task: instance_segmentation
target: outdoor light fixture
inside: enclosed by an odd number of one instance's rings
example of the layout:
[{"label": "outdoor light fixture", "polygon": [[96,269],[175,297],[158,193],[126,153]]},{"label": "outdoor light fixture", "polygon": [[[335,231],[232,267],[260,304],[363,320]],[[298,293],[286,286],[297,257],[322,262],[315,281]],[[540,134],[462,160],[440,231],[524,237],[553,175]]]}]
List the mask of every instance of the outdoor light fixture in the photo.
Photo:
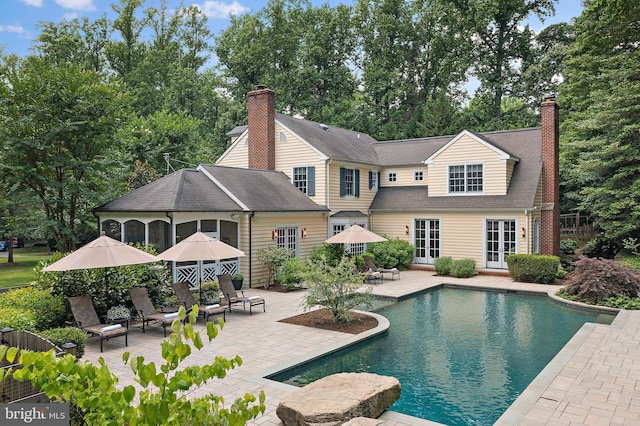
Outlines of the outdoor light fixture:
[{"label": "outdoor light fixture", "polygon": [[300,236],[301,234],[301,238],[305,238],[307,236],[307,232],[306,228],[302,228],[301,231]]},{"label": "outdoor light fixture", "polygon": [[272,236],[272,240],[275,240],[278,234],[278,231],[277,230],[273,230],[271,236]]},{"label": "outdoor light fixture", "polygon": [[524,238],[525,238],[526,234],[526,231],[524,227],[522,227],[521,230],[521,237]]},{"label": "outdoor light fixture", "polygon": [[410,233],[410,228],[407,224],[405,227],[405,231],[407,235]]}]

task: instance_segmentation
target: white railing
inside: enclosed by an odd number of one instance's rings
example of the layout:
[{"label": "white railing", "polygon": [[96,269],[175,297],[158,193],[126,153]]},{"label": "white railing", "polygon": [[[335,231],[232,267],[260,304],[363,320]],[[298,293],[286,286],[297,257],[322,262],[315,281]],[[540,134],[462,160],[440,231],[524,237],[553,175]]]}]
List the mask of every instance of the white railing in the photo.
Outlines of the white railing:
[{"label": "white railing", "polygon": [[[226,260],[224,261],[218,261],[207,263],[198,262],[198,264],[182,266],[176,266],[174,270],[174,282],[188,282],[191,289],[195,290],[199,289],[200,282],[209,281],[217,281],[217,275],[226,273],[232,275],[239,272],[239,260]],[[200,271],[200,278],[199,276],[198,271]]]}]

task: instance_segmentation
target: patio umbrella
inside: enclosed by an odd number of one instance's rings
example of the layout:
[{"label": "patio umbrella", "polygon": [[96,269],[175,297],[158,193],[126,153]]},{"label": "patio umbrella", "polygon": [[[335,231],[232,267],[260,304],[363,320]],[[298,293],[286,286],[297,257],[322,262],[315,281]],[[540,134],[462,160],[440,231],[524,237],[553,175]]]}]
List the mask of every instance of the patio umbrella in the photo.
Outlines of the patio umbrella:
[{"label": "patio umbrella", "polygon": [[44,272],[104,268],[105,270],[105,296],[109,305],[109,296],[106,272],[107,268],[155,262],[159,261],[156,257],[134,247],[116,240],[105,235],[103,235],[85,245],[61,259],[42,269]]},{"label": "patio umbrella", "polygon": [[340,243],[344,244],[365,243],[387,241],[387,239],[365,229],[358,225],[353,225],[345,230],[325,240],[326,243]]},{"label": "patio umbrella", "polygon": [[159,261],[156,257],[152,255],[127,244],[120,242],[105,235],[103,235],[54,263],[42,269],[44,271],[64,271],[84,269],[104,268],[155,262]]},{"label": "patio umbrella", "polygon": [[[161,260],[178,262],[216,260],[232,258],[245,256],[244,252],[236,248],[198,231],[175,245],[156,256],[156,260]],[[201,281],[200,275],[202,274],[198,273],[198,281]]]}]

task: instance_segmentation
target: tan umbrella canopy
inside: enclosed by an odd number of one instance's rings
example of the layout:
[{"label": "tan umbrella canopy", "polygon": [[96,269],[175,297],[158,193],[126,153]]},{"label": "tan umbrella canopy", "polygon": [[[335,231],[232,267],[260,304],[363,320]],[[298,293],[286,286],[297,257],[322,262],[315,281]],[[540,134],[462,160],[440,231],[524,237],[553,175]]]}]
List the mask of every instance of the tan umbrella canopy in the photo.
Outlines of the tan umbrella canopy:
[{"label": "tan umbrella canopy", "polygon": [[120,242],[105,235],[103,235],[73,252],[56,262],[44,268],[43,271],[67,271],[72,270],[114,267],[155,262],[159,261],[156,257],[152,255],[127,244]]},{"label": "tan umbrella canopy", "polygon": [[344,244],[365,243],[387,241],[387,239],[365,229],[358,225],[354,225],[324,241],[327,243],[340,243]]},{"label": "tan umbrella canopy", "polygon": [[245,256],[244,252],[218,240],[201,232],[197,232],[156,256],[156,260],[175,261],[192,261],[215,260],[225,259]]},{"label": "tan umbrella canopy", "polygon": [[148,263],[159,261],[155,256],[124,243],[118,241],[105,235],[103,235],[73,252],[56,262],[42,269],[44,272],[57,271],[66,271],[84,269],[88,269],[105,268],[104,274],[105,284],[105,298],[107,305],[110,305],[110,299],[107,272],[106,268]]}]

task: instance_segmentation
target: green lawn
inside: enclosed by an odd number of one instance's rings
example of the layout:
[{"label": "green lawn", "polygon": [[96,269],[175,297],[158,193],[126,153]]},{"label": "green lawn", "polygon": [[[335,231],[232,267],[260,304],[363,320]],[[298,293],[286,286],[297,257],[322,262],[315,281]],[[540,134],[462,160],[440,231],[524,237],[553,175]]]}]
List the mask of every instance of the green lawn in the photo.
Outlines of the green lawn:
[{"label": "green lawn", "polygon": [[7,263],[7,252],[0,252],[0,288],[4,288],[27,285],[34,280],[34,268],[40,260],[47,259],[52,256],[47,247],[36,247],[32,248],[28,248],[14,249],[14,263]]}]

